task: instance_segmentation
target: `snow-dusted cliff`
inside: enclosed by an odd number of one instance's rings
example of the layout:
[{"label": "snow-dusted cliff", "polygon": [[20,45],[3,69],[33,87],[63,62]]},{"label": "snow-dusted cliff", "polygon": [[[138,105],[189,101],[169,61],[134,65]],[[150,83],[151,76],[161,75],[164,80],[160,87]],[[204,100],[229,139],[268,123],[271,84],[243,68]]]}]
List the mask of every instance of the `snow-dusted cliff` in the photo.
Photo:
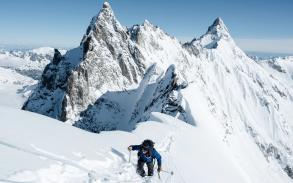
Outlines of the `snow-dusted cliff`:
[{"label": "snow-dusted cliff", "polygon": [[[132,92],[129,90],[134,90],[139,86],[141,81],[147,74],[146,69],[152,66],[151,76],[147,76],[153,81],[160,80],[167,68],[174,63],[180,72],[186,70],[188,59],[184,57],[189,56],[176,39],[171,38],[158,28],[155,27],[146,21],[142,26],[135,26],[130,29],[123,28],[115,17],[109,4],[105,3],[100,13],[92,19],[92,21],[78,48],[68,51],[66,55],[61,56],[56,49],[54,60],[45,68],[41,82],[38,89],[31,97],[25,105],[24,109],[36,112],[65,121],[69,120],[73,123],[78,122],[78,126],[86,126],[81,124],[84,119],[80,119],[80,115],[84,116],[85,113],[90,113],[89,109],[96,106],[100,109],[103,104],[105,106],[100,110],[104,112],[111,110],[115,110],[118,118],[121,122],[119,110],[125,108],[133,108],[129,115],[134,111],[134,107],[139,98],[133,99],[137,97],[142,97],[141,92],[151,83],[147,83],[140,87],[140,91]],[[95,131],[99,131],[105,129],[115,129],[119,126],[118,122],[110,121],[105,117],[105,121],[91,121],[91,125],[86,125],[88,130]],[[128,98],[122,96],[122,101],[115,98],[116,95],[121,97],[122,93],[131,93]],[[125,106],[125,101],[129,101],[129,106]],[[179,79],[179,77],[174,79],[175,84]],[[160,51],[166,49],[167,53]],[[144,48],[144,44],[150,45]],[[86,115],[86,118],[93,117]],[[108,114],[112,118],[116,118],[109,114]],[[106,113],[102,116],[108,116]],[[159,49],[160,45],[164,46]]]}]

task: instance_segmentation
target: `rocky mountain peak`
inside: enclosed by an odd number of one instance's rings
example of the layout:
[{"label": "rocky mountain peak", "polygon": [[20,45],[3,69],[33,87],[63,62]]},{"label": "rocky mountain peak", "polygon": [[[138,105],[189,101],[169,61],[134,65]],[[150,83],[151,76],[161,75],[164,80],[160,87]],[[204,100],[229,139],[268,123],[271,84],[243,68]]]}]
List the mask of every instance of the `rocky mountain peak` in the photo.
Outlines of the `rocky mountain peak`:
[{"label": "rocky mountain peak", "polygon": [[[38,89],[25,105],[24,109],[40,113],[63,121],[70,120],[74,120],[83,111],[87,110],[88,107],[96,102],[102,95],[108,91],[120,91],[133,85],[137,85],[144,73],[145,67],[143,63],[143,58],[136,45],[132,43],[126,29],[118,22],[109,4],[104,2],[103,7],[97,16],[94,16],[81,42],[80,46],[74,49],[70,50],[63,57],[56,49],[53,62],[47,65],[42,75],[42,82]],[[32,102],[35,98],[39,102]]]},{"label": "rocky mountain peak", "polygon": [[226,26],[223,21],[220,17],[217,17],[214,21],[212,25],[210,26],[209,27],[207,33],[208,34],[223,34],[229,36],[230,36],[228,28]]},{"label": "rocky mountain peak", "polygon": [[233,48],[236,46],[233,39],[230,35],[228,29],[221,18],[220,17],[216,18],[211,26],[210,25],[206,33],[207,34],[202,35],[199,39],[196,38],[191,41],[192,42],[186,43],[183,45],[189,50],[195,54],[198,54],[199,52],[202,48],[213,49],[217,48],[222,41],[224,40],[225,43],[229,43]]},{"label": "rocky mountain peak", "polygon": [[153,27],[155,26],[148,21],[149,20],[144,20],[144,22],[142,26],[147,27]]},{"label": "rocky mountain peak", "polygon": [[109,3],[108,2],[104,2],[103,5],[104,10],[105,9],[110,8],[111,10],[111,7]]},{"label": "rocky mountain peak", "polygon": [[92,18],[91,22],[87,29],[86,33],[83,38],[81,42],[81,45],[86,42],[90,40],[88,39],[92,39],[92,37],[94,34],[96,38],[97,35],[112,29],[123,29],[119,22],[118,22],[112,9],[109,3],[107,2],[105,2],[102,8],[98,14]]},{"label": "rocky mountain peak", "polygon": [[113,12],[112,8],[108,2],[104,2],[102,9],[101,8],[99,15],[97,16],[101,17],[104,16],[102,17],[108,18],[112,18],[114,16],[114,12]]}]

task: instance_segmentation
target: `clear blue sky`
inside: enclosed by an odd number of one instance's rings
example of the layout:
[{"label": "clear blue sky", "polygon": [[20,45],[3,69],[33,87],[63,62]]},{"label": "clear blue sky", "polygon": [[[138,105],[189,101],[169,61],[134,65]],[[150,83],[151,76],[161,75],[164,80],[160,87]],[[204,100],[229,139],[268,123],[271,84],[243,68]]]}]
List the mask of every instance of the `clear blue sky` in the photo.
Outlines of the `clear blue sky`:
[{"label": "clear blue sky", "polygon": [[[163,29],[170,34],[182,40],[188,40],[199,36],[205,32],[207,28],[213,21],[218,16],[222,18],[233,36],[242,48],[252,51],[258,51],[293,52],[293,0],[185,0],[109,0],[119,21],[126,26],[141,23],[146,19]],[[78,45],[92,16],[97,14],[102,5],[103,0],[1,0],[0,5],[0,44],[32,46],[74,47]],[[280,48],[286,44],[286,47],[292,47],[292,49]],[[272,46],[277,47],[274,51]],[[270,43],[271,48],[267,48]]]}]

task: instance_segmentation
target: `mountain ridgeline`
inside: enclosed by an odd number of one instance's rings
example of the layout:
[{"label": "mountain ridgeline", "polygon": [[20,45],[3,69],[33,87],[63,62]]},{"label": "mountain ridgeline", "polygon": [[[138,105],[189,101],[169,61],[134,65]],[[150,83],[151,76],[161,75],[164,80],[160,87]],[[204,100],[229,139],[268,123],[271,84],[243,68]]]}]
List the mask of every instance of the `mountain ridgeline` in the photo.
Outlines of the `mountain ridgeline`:
[{"label": "mountain ridgeline", "polygon": [[[128,128],[135,128],[126,122],[132,121],[135,126],[135,119],[147,119],[147,114],[137,110],[134,106],[138,106],[144,97],[149,97],[148,100],[152,100],[151,104],[145,104],[145,108],[160,105],[162,102],[167,104],[172,92],[178,90],[181,86],[186,85],[186,82],[180,80],[174,65],[170,64],[170,58],[165,60],[161,60],[160,66],[155,62],[161,57],[153,58],[148,58],[147,51],[151,53],[154,50],[159,49],[160,43],[156,43],[157,36],[161,36],[165,40],[174,42],[178,48],[181,48],[178,61],[188,62],[187,53],[176,40],[169,37],[163,31],[147,22],[140,26],[135,26],[129,29],[125,29],[116,19],[112,10],[109,4],[105,3],[98,16],[94,17],[85,34],[79,47],[69,51],[66,55],[62,56],[60,52],[56,49],[53,60],[44,70],[41,81],[37,90],[30,98],[24,106],[23,109],[39,113],[64,121],[71,121],[73,124],[88,130],[96,132],[103,130],[110,130]],[[152,50],[143,50],[140,44],[148,44]],[[185,115],[183,108],[179,103],[174,104],[178,109]],[[161,112],[165,105],[155,109]],[[165,97],[165,101],[157,101],[161,98],[157,96]],[[151,38],[147,37],[149,33],[154,34]],[[144,96],[149,94],[153,91],[153,96]],[[98,111],[103,113],[101,116],[97,115]],[[166,85],[166,83],[174,85],[173,87]],[[141,114],[138,117],[136,113]],[[154,84],[150,84],[153,80]],[[126,116],[121,118],[121,115]],[[147,43],[145,41],[151,41]]]},{"label": "mountain ridgeline", "polygon": [[152,112],[161,112],[175,117],[195,126],[200,124],[203,116],[209,116],[221,133],[224,141],[234,147],[241,142],[241,138],[249,138],[259,149],[262,154],[273,164],[280,168],[293,179],[293,164],[292,143],[293,115],[290,111],[293,107],[293,91],[284,80],[274,77],[260,65],[248,57],[235,43],[223,21],[218,17],[204,35],[182,45],[176,38],[170,36],[161,29],[146,21],[141,25],[135,25],[130,28],[123,27],[116,18],[110,5],[106,2],[97,16],[93,18],[81,42],[79,47],[69,50],[64,56],[56,49],[52,62],[46,66],[39,84],[37,88],[24,105],[23,109],[45,115],[68,123],[91,132],[99,132],[105,130],[123,130],[132,131],[137,123],[148,120]]}]

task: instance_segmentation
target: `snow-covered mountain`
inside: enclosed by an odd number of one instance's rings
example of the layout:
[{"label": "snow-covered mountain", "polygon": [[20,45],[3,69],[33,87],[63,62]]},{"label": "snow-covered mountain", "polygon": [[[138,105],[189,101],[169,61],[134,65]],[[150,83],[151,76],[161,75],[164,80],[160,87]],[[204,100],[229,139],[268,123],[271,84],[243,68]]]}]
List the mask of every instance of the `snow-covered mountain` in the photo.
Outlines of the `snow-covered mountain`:
[{"label": "snow-covered mountain", "polygon": [[[109,3],[104,3],[103,7],[98,15],[93,18],[83,38],[79,47],[68,51],[64,56],[56,49],[52,62],[46,66],[38,87],[25,104],[22,109],[38,113],[70,123],[80,128],[94,132],[99,132],[105,130],[122,130],[129,131],[133,130],[138,122],[149,120],[152,112],[161,112],[182,120],[200,129],[207,126],[215,131],[217,138],[223,141],[232,152],[235,162],[246,176],[245,182],[292,182],[293,174],[293,140],[293,115],[291,111],[293,107],[293,91],[287,81],[274,78],[266,69],[247,56],[235,43],[223,21],[218,17],[204,35],[182,45],[177,39],[170,36],[161,29],[146,21],[141,25],[136,25],[130,28],[123,27],[115,17]],[[195,146],[187,151],[197,151]]]},{"label": "snow-covered mountain", "polygon": [[[28,98],[33,90],[36,86],[38,81],[40,78],[45,66],[53,59],[54,52],[53,48],[46,47],[37,48],[38,49],[19,51],[21,50],[11,50],[9,51],[4,49],[0,50],[0,93],[3,97],[0,98],[0,105],[10,106],[16,108],[21,108],[23,104]],[[61,51],[64,53],[66,52],[63,50]]]},{"label": "snow-covered mountain", "polygon": [[[144,91],[151,82],[159,82],[170,63],[166,59],[174,59],[172,55],[164,57],[150,53],[157,49],[152,46],[169,44],[174,45],[169,52],[172,53],[172,51],[182,47],[177,40],[171,38],[159,29],[146,22],[141,26],[135,26],[130,29],[123,28],[115,17],[109,4],[105,4],[98,16],[94,17],[79,47],[70,51],[62,58],[57,50],[53,62],[46,67],[38,90],[32,95],[30,100],[25,104],[24,109],[36,112],[56,118],[63,121],[72,120],[77,125],[91,131],[98,131],[106,129],[115,129],[123,123],[127,123],[135,109],[134,107],[128,107],[124,105],[133,106],[138,105],[137,101],[143,98]],[[94,117],[94,115],[86,115],[86,118],[79,119],[79,117],[90,112],[93,107],[97,107],[101,112],[110,111],[102,116],[104,117],[88,124],[88,118]],[[155,37],[148,38],[149,33],[153,33],[153,36],[161,36],[161,43],[151,43]],[[182,71],[181,66],[186,67],[182,63],[180,52],[178,56],[178,61],[174,62]],[[151,44],[143,50],[137,42],[143,44]],[[181,49],[182,54],[187,54],[187,51]],[[177,77],[171,79],[178,81]],[[143,78],[148,81],[141,82]],[[129,128],[127,124],[122,127]],[[126,116],[121,119],[121,114]],[[139,91],[137,88],[141,83]],[[153,91],[155,87],[149,88]],[[184,62],[189,61],[185,58]],[[172,54],[177,56],[176,52]],[[157,58],[161,58],[160,62]],[[175,70],[171,69],[175,74]]]}]

